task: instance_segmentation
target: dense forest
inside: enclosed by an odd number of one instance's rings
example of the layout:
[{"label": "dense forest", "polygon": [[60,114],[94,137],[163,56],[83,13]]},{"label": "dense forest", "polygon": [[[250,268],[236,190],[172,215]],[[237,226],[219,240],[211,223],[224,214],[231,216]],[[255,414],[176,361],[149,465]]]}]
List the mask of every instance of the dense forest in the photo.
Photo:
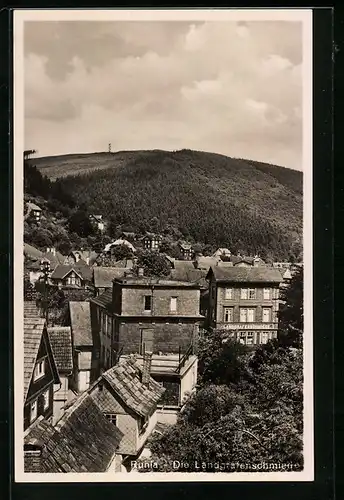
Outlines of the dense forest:
[{"label": "dense forest", "polygon": [[[172,235],[211,247],[226,246],[234,252],[241,252],[248,255],[259,254],[263,259],[298,259],[301,255],[302,215],[302,174],[285,168],[238,159],[233,159],[222,155],[186,150],[172,152],[158,151],[130,152],[126,162],[122,153],[120,162],[114,157],[113,167],[106,154],[107,168],[90,170],[86,173],[65,176],[52,181],[42,176],[49,185],[46,189],[51,209],[58,209],[69,218],[76,209],[84,213],[100,213],[109,223],[110,231],[119,226],[138,232],[150,230]],[[49,175],[49,161],[42,168],[42,159],[38,159],[39,171]],[[90,164],[92,155],[83,155],[85,163]],[[57,164],[54,160],[53,167],[56,176]],[[65,168],[66,160],[61,161],[61,165]],[[101,158],[98,153],[97,166]]]}]

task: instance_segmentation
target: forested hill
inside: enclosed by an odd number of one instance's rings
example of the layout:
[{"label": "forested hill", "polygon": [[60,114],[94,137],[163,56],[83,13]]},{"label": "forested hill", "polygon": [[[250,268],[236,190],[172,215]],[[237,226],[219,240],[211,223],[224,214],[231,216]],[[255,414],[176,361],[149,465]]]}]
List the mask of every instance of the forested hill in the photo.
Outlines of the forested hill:
[{"label": "forested hill", "polygon": [[302,230],[302,172],[248,160],[234,159],[222,155],[186,150],[171,152],[157,150],[68,156],[33,160],[42,174],[53,179],[59,177],[59,167],[61,176],[56,182],[61,190],[72,197],[77,206],[85,206],[90,213],[101,214],[113,224],[129,226],[133,230],[177,231],[185,238],[206,244],[229,247],[234,251],[241,251],[251,255],[257,253],[277,259],[287,259],[291,251],[297,254],[300,249]]}]

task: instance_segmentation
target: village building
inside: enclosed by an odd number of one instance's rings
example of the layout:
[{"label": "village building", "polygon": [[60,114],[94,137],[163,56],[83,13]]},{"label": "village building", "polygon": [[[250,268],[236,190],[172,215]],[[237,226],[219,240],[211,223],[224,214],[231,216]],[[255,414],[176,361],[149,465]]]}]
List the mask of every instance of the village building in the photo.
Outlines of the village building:
[{"label": "village building", "polygon": [[213,257],[231,257],[232,254],[230,250],[226,248],[218,248],[214,253],[212,256]]},{"label": "village building", "polygon": [[54,385],[60,384],[59,376],[48,334],[45,321],[41,316],[34,302],[24,302],[24,430],[28,428],[39,416],[43,416],[45,419],[52,420],[53,416],[53,405]]},{"label": "village building", "polygon": [[104,372],[88,391],[88,393],[105,417],[124,434],[117,452],[121,454],[124,462],[128,464],[140,455],[148,439],[151,435],[157,423],[157,405],[166,390],[150,376],[151,353],[146,353],[145,362],[141,365],[132,357],[122,360],[115,366]]},{"label": "village building", "polygon": [[195,259],[194,264],[195,268],[201,270],[206,271],[208,272],[211,267],[214,267],[222,263],[221,258],[218,256],[197,256]]},{"label": "village building", "polygon": [[189,243],[183,242],[179,242],[178,245],[178,247],[184,260],[192,260],[194,253],[192,247],[193,246]]},{"label": "village building", "polygon": [[146,234],[141,240],[143,247],[147,250],[158,251],[160,247],[162,240],[162,236],[154,233],[146,233]]},{"label": "village building", "polygon": [[[165,391],[157,404],[157,420],[159,423],[172,424],[176,423],[178,414],[190,396],[196,390],[197,379],[198,359],[190,347],[190,351],[185,353],[184,355],[175,353],[162,355],[160,354],[152,354],[151,362],[149,367],[151,376]],[[145,353],[142,355],[135,355],[136,362],[142,370],[145,363]],[[120,359],[128,359],[133,355],[123,355]]]},{"label": "village building", "polygon": [[36,204],[31,202],[27,202],[26,206],[27,208],[27,212],[25,218],[31,217],[32,219],[38,223],[41,221],[42,211],[42,209]]},{"label": "village building", "polygon": [[87,289],[92,288],[92,282],[93,274],[92,269],[88,266],[81,264],[75,265],[57,265],[51,274],[51,282],[53,286],[56,286],[60,289]]},{"label": "village building", "polygon": [[96,378],[95,373],[95,367],[98,351],[97,339],[93,339],[91,324],[90,305],[90,301],[69,301],[70,324],[71,328],[73,349],[73,372],[70,384],[72,390],[77,393],[87,390],[91,382]]},{"label": "village building", "polygon": [[113,473],[121,471],[121,455],[117,453],[123,435],[116,425],[108,420],[99,409],[97,405],[88,394],[84,393],[75,400],[66,410],[63,416],[54,426],[41,416],[27,429],[24,435],[24,471],[30,473],[94,473],[109,472]]},{"label": "village building", "polygon": [[[99,366],[100,372],[107,369],[116,364],[121,356],[135,354],[143,356],[145,351],[153,352],[154,364],[159,357],[158,363],[169,367],[171,363],[171,354],[176,368],[175,381],[179,387],[184,375],[180,370],[185,367],[189,367],[189,358],[196,354],[200,323],[203,324],[204,318],[200,313],[200,285],[193,282],[141,277],[126,277],[121,279],[115,279],[112,288],[95,298],[90,300],[92,321],[92,327],[95,331],[93,336],[99,336],[100,344],[100,353]],[[170,382],[170,373],[165,373],[163,369],[160,375],[166,378],[166,383]],[[188,393],[192,390],[194,386],[188,386]],[[182,393],[180,387],[178,391]]]},{"label": "village building", "polygon": [[197,342],[199,325],[203,318],[199,312],[200,286],[193,283],[168,279],[140,277],[127,277],[114,280],[112,289],[97,297],[90,300],[91,308],[94,312],[94,316],[98,321],[98,329],[101,337],[107,337],[111,339],[113,349],[119,354],[143,353],[143,345],[148,350],[155,352],[171,353],[186,352],[192,343]]},{"label": "village building", "polygon": [[53,403],[54,407],[53,412],[53,425],[62,415],[66,404],[69,399],[69,382],[73,373],[73,352],[71,328],[63,326],[55,326],[53,327],[48,327],[48,334],[51,346],[59,375],[60,383],[55,385]]},{"label": "village building", "polygon": [[105,227],[102,215],[89,214],[89,219],[92,225],[98,230],[102,232],[103,230],[104,232]]},{"label": "village building", "polygon": [[228,330],[234,338],[247,345],[265,344],[269,340],[277,337],[279,300],[279,289],[282,279],[280,271],[271,267],[260,267],[216,266],[210,270],[207,276],[209,283],[209,304],[208,323],[210,327],[222,330]]}]

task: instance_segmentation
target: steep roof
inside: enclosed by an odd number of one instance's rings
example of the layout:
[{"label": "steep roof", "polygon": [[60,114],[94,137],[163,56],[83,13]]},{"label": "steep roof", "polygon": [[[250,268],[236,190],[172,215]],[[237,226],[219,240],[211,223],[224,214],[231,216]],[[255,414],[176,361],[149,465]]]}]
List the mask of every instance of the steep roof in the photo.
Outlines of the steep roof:
[{"label": "steep roof", "polygon": [[185,272],[187,271],[185,270],[195,269],[195,267],[194,262],[185,260],[174,259],[173,262],[174,269],[179,270],[179,269]]},{"label": "steep roof", "polygon": [[69,304],[71,326],[73,341],[74,346],[92,346],[93,342],[91,326],[90,307],[90,303],[87,301],[70,301]]},{"label": "steep roof", "polygon": [[96,288],[108,288],[112,287],[112,283],[114,278],[119,278],[123,277],[125,273],[128,269],[124,267],[125,268],[111,267],[104,267],[98,266],[94,268],[93,274],[94,280],[94,284]]},{"label": "steep roof", "polygon": [[54,252],[56,253],[49,251],[45,251],[44,253],[43,251],[42,259],[45,260],[49,260],[51,267],[56,266],[60,264],[63,264],[65,257],[58,251]]},{"label": "steep roof", "polygon": [[104,292],[97,297],[91,299],[92,302],[103,307],[107,308],[111,306],[112,302],[112,289],[113,288],[109,289]]},{"label": "steep roof", "polygon": [[45,324],[45,319],[41,318],[38,310],[34,302],[24,302],[24,401],[25,401],[32,377],[42,337]]},{"label": "steep roof", "polygon": [[24,445],[35,444],[42,446],[41,472],[105,472],[111,463],[122,438],[124,434],[113,424],[108,421],[88,394],[84,393],[69,407],[54,427],[41,417],[28,428],[24,436]]},{"label": "steep roof", "polygon": [[73,271],[80,276],[83,280],[88,281],[92,281],[92,269],[84,264],[79,265],[77,263],[73,265],[57,265],[51,275],[51,279],[62,279],[66,276]]},{"label": "steep roof", "polygon": [[151,415],[155,411],[157,404],[165,390],[150,376],[149,387],[141,382],[141,370],[139,365],[134,358],[128,358],[120,361],[119,363],[101,375],[106,380],[113,390],[128,407],[138,415],[143,417]]},{"label": "steep roof", "polygon": [[237,267],[217,266],[211,268],[207,276],[208,279],[212,272],[217,282],[260,283],[280,283],[282,280],[282,276],[278,269],[270,267]]},{"label": "steep roof", "polygon": [[72,340],[71,331],[71,327],[48,327],[48,333],[50,342],[55,360],[57,368],[60,373],[67,372],[71,372],[73,368]]},{"label": "steep roof", "polygon": [[179,242],[179,246],[184,250],[190,250],[192,249],[192,245],[190,243],[184,242]]},{"label": "steep roof", "polygon": [[29,210],[42,211],[41,207],[40,207],[36,204],[32,202],[27,202],[27,206]]}]

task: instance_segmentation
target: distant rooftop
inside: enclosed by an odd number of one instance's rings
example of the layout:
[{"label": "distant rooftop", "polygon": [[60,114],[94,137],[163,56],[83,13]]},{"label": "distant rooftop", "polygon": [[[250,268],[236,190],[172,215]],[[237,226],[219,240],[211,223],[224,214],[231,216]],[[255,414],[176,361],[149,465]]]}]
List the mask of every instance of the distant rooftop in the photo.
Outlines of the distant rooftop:
[{"label": "distant rooftop", "polygon": [[152,286],[174,288],[180,287],[195,288],[199,288],[199,285],[191,282],[163,278],[143,277],[127,277],[123,278],[119,278],[114,280],[115,283],[119,283],[124,285],[141,286]]},{"label": "distant rooftop", "polygon": [[212,267],[208,274],[208,278],[212,272],[217,282],[260,283],[281,283],[282,279],[281,273],[278,269],[270,267],[239,267],[215,266],[217,267]]}]

